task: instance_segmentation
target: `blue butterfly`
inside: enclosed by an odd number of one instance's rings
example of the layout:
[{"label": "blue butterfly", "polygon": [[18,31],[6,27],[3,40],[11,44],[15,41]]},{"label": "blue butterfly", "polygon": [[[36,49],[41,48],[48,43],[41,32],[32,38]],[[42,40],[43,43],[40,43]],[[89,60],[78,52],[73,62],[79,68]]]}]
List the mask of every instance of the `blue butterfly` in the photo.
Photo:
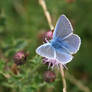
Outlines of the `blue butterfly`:
[{"label": "blue butterfly", "polygon": [[36,53],[43,57],[45,57],[51,59],[55,59],[61,63],[61,64],[65,64],[69,62],[73,59],[73,56],[72,55],[76,53],[79,49],[81,44],[81,40],[79,36],[75,34],[73,34],[73,29],[71,24],[67,17],[65,15],[61,15],[57,22],[53,35],[53,39],[49,42],[46,43],[42,45],[36,49]]}]

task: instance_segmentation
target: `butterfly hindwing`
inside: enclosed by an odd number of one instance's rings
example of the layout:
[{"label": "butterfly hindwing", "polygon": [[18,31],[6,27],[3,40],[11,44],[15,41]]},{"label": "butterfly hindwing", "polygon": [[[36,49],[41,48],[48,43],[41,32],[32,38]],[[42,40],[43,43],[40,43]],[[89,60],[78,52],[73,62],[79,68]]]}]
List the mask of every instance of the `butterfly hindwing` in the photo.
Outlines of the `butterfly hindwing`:
[{"label": "butterfly hindwing", "polygon": [[63,47],[66,47],[64,48],[70,52],[70,54],[74,54],[78,51],[80,47],[81,41],[79,36],[75,34],[73,34],[63,40]]},{"label": "butterfly hindwing", "polygon": [[56,58],[61,64],[65,64],[69,62],[73,59],[73,56],[65,52],[61,51],[56,51]]}]

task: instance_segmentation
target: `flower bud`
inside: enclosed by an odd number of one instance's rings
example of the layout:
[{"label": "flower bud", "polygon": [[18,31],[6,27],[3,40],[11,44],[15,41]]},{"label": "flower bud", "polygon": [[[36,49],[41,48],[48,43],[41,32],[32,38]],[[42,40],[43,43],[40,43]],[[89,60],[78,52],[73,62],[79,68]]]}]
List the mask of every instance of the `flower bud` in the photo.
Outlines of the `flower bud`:
[{"label": "flower bud", "polygon": [[28,54],[24,53],[24,51],[19,51],[14,55],[13,60],[14,58],[14,62],[16,65],[20,65],[24,64],[27,58]]},{"label": "flower bud", "polygon": [[55,73],[52,71],[46,71],[44,74],[44,80],[49,83],[52,82],[54,82],[56,77]]},{"label": "flower bud", "polygon": [[41,41],[46,42],[52,39],[53,35],[53,30],[51,31],[45,32],[41,32],[38,36],[39,39],[40,37],[40,40],[43,40]]},{"label": "flower bud", "polygon": [[51,31],[49,31],[45,33],[45,38],[47,38],[47,40],[51,40],[53,36],[53,32]]}]

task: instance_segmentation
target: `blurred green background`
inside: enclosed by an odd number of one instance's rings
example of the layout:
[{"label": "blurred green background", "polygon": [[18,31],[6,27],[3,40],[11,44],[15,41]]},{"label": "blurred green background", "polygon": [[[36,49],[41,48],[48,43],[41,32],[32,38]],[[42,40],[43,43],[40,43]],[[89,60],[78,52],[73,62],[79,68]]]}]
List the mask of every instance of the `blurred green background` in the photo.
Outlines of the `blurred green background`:
[{"label": "blurred green background", "polygon": [[[43,78],[43,76],[44,72],[48,70],[48,66],[42,64],[41,57],[37,56],[35,52],[35,50],[42,42],[40,35],[44,32],[48,31],[50,29],[45,16],[42,8],[39,4],[38,0],[0,0],[0,92],[62,92],[62,80],[59,72],[56,68],[52,71],[56,72],[56,80],[52,83],[46,83]],[[86,86],[91,90],[92,90],[92,0],[45,0],[49,11],[51,15],[54,27],[55,25],[57,20],[61,14],[65,14],[68,17],[72,24],[74,29],[74,33],[78,34],[81,38],[82,42],[81,47],[78,53],[76,54],[74,59],[67,66],[69,70],[68,71],[78,80]],[[25,50],[24,51],[29,53],[29,55],[25,65],[21,66],[18,66],[19,70],[19,74],[14,74],[11,67],[12,67],[14,63],[13,61],[13,57],[16,52],[21,50]],[[73,84],[68,80],[67,81],[67,88],[68,92],[83,92],[77,86]]]}]

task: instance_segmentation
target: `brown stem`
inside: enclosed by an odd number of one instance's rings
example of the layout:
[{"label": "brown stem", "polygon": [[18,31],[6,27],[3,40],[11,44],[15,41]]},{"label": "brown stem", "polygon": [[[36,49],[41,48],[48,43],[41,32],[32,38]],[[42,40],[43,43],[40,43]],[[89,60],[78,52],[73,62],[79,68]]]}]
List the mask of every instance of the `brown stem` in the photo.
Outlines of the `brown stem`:
[{"label": "brown stem", "polygon": [[45,0],[39,0],[39,4],[42,6],[44,13],[46,17],[51,30],[55,29],[54,28],[54,26],[53,26],[50,14],[47,9],[46,5]]},{"label": "brown stem", "polygon": [[60,72],[62,77],[63,85],[63,92],[67,92],[66,89],[67,89],[66,84],[65,76],[62,64],[60,64]]}]

